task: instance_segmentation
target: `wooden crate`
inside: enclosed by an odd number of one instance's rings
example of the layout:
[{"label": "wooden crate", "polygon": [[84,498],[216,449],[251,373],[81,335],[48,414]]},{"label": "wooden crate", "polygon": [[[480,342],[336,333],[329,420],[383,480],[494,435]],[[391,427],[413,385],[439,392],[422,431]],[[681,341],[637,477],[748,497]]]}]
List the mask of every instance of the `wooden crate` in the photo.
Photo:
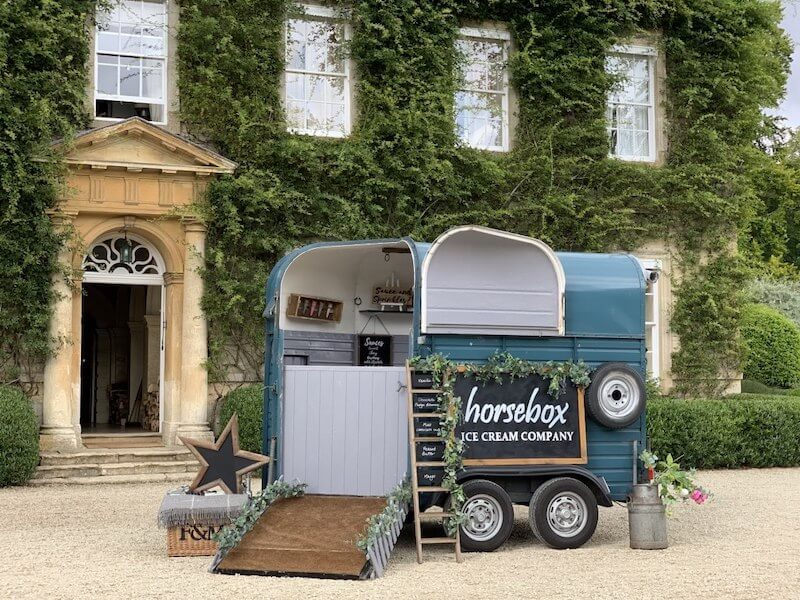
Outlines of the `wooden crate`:
[{"label": "wooden crate", "polygon": [[286,314],[288,317],[298,319],[308,319],[317,321],[336,322],[340,322],[342,317],[343,303],[340,301],[297,294],[290,294],[287,305]]},{"label": "wooden crate", "polygon": [[217,551],[217,543],[210,538],[213,534],[220,530],[222,526],[196,525],[184,525],[167,528],[167,554],[171,557],[202,556],[214,556]]}]

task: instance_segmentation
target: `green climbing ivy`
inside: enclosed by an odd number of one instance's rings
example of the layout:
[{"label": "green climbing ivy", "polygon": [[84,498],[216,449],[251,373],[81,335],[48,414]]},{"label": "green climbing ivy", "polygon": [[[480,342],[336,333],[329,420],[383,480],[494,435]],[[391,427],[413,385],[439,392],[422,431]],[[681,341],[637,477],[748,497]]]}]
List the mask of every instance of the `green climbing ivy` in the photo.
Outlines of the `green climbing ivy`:
[{"label": "green climbing ivy", "polygon": [[68,139],[75,129],[86,125],[85,102],[88,60],[91,55],[88,36],[90,17],[96,3],[92,0],[70,0],[52,1],[16,0],[0,2],[0,282],[0,382],[23,383],[31,372],[37,372],[56,341],[49,336],[50,306],[53,300],[52,277],[57,270],[56,255],[65,238],[55,232],[46,212],[54,207],[60,190],[62,165],[50,147],[56,138]]},{"label": "green climbing ivy", "polygon": [[[260,347],[263,285],[274,260],[289,249],[314,240],[412,235],[428,241],[452,225],[474,222],[537,237],[561,250],[591,251],[634,250],[652,238],[670,240],[683,276],[675,281],[678,303],[671,324],[675,332],[692,338],[675,355],[674,377],[686,389],[715,385],[718,369],[738,364],[739,271],[728,257],[732,232],[741,232],[753,261],[768,260],[775,243],[748,243],[765,231],[764,221],[785,194],[780,185],[763,185],[779,167],[755,142],[776,130],[761,108],[775,105],[784,90],[790,47],[779,27],[779,3],[759,0],[610,0],[600,6],[565,0],[355,0],[347,4],[353,32],[348,50],[355,67],[357,118],[349,138],[334,140],[286,134],[280,94],[282,71],[282,22],[288,11],[301,10],[286,0],[182,0],[179,57],[182,115],[190,133],[213,144],[241,165],[237,175],[211,185],[204,207],[210,217],[205,306],[211,327],[212,365],[225,365],[224,348]],[[520,104],[512,151],[502,154],[478,151],[457,142],[453,126],[453,96],[459,77],[454,43],[460,23],[488,20],[506,22],[515,43],[508,70]],[[604,54],[614,43],[640,33],[653,32],[665,61],[669,150],[665,165],[655,167],[607,158],[605,101],[612,80],[604,71]]]}]

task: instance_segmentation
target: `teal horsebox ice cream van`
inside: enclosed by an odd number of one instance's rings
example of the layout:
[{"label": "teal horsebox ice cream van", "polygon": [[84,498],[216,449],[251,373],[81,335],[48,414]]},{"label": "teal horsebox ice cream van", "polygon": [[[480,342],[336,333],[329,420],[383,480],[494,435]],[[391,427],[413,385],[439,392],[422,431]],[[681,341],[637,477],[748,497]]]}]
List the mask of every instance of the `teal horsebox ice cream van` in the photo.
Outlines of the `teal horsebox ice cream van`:
[{"label": "teal horsebox ice cream van", "polygon": [[[624,501],[641,475],[637,457],[646,444],[645,411],[645,297],[648,281],[658,277],[629,254],[558,253],[537,239],[477,226],[451,228],[432,243],[419,243],[409,238],[309,244],[286,255],[274,267],[266,285],[264,453],[273,457],[266,478],[305,481],[311,494],[384,496],[408,475],[410,467],[406,360],[410,357],[440,355],[460,364],[482,364],[499,352],[530,361],[581,361],[593,369],[579,417],[583,459],[469,460],[459,474],[466,496],[461,541],[466,550],[494,550],[506,540],[513,524],[513,504],[529,504],[534,532],[553,548],[578,547],[590,538],[596,528],[598,505],[611,506],[614,500]],[[476,451],[493,452],[487,440],[514,450],[518,433],[476,431],[464,435],[468,449],[474,439]],[[534,393],[522,399],[517,409],[506,403],[494,423],[530,420]],[[522,433],[546,443],[573,439],[573,433]],[[477,399],[462,397],[462,412],[470,409],[469,423],[481,421]],[[443,494],[426,494],[428,503],[444,504]]]}]

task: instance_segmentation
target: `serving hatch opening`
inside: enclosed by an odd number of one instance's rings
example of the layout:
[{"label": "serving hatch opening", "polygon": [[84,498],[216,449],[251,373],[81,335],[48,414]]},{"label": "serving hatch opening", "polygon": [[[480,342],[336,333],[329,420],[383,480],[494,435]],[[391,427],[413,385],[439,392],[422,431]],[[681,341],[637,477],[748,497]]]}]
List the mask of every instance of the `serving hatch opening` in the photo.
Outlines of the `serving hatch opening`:
[{"label": "serving hatch opening", "polygon": [[479,226],[465,226],[451,229],[437,238],[423,260],[421,278],[421,330],[423,334],[498,335],[524,336],[552,336],[564,334],[564,309],[565,275],[559,259],[548,245],[536,239]]},{"label": "serving hatch opening", "polygon": [[408,242],[401,240],[378,240],[372,241],[313,246],[297,255],[287,267],[280,284],[279,322],[284,334],[284,360],[286,365],[402,366],[409,353],[409,341],[413,323],[415,276],[414,256]]}]

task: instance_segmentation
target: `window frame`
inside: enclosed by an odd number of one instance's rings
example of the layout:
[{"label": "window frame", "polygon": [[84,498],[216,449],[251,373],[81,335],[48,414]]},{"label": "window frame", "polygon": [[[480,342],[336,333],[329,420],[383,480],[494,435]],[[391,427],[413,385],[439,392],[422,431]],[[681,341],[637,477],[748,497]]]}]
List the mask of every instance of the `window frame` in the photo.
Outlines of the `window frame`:
[{"label": "window frame", "polygon": [[283,23],[284,64],[282,82],[282,93],[283,107],[288,116],[287,78],[288,74],[328,77],[341,77],[344,81],[344,131],[331,131],[292,127],[286,118],[286,131],[291,134],[306,135],[314,137],[344,139],[352,133],[352,75],[351,60],[349,53],[343,59],[344,70],[342,75],[337,73],[290,69],[288,65],[287,44],[289,21],[293,20],[324,21],[342,24],[343,37],[343,45],[348,43],[352,36],[350,21],[347,15],[343,15],[330,7],[313,4],[299,4],[303,9],[303,14],[295,16],[287,16]]},{"label": "window frame", "polygon": [[[169,43],[169,0],[161,0],[157,2],[164,7],[164,54],[156,57],[120,52],[99,51],[99,34],[98,23],[94,28],[94,55],[93,59],[94,71],[94,82],[92,109],[92,118],[97,121],[110,122],[119,122],[126,119],[120,117],[103,117],[97,116],[97,100],[104,100],[114,102],[124,102],[157,105],[162,107],[163,119],[148,121],[155,125],[168,125],[168,100],[169,96],[168,83]],[[99,54],[110,55],[118,57],[137,58],[141,60],[158,60],[163,61],[161,78],[162,82],[162,102],[153,102],[151,98],[104,94],[100,94],[98,90],[99,86]],[[118,76],[121,66],[118,62],[117,70]]]},{"label": "window frame", "polygon": [[456,129],[456,135],[461,142],[468,147],[491,152],[510,152],[510,102],[511,92],[508,68],[508,62],[510,57],[512,40],[510,31],[504,27],[499,26],[485,27],[471,27],[467,26],[459,28],[458,36],[456,42],[463,40],[475,40],[500,42],[503,48],[503,92],[480,90],[471,90],[460,86],[464,80],[458,81],[459,86],[456,90],[456,94],[461,92],[502,95],[502,105],[501,126],[502,146],[474,146],[462,138],[458,128],[458,108],[455,104],[454,97],[454,125]]},{"label": "window frame", "polygon": [[[615,154],[610,148],[608,156],[614,159],[629,162],[656,163],[658,159],[656,132],[658,127],[656,106],[657,102],[656,93],[657,66],[658,50],[654,45],[634,44],[619,44],[613,46],[606,54],[606,58],[613,56],[632,56],[640,58],[645,58],[648,62],[649,81],[648,86],[650,102],[646,104],[640,103],[614,103],[618,105],[635,106],[646,106],[648,110],[648,156],[634,155],[629,156]],[[611,125],[609,121],[607,125],[607,136],[610,140]],[[612,104],[610,94],[606,101],[606,109]]]},{"label": "window frame", "polygon": [[[655,281],[647,280],[645,294],[645,340],[646,374],[653,379],[660,380],[661,374],[661,304],[660,300],[661,286],[661,277]],[[639,258],[639,262],[644,270],[655,270],[661,272],[663,267],[661,259],[643,259]],[[650,348],[647,347],[647,333],[650,333]]]}]

